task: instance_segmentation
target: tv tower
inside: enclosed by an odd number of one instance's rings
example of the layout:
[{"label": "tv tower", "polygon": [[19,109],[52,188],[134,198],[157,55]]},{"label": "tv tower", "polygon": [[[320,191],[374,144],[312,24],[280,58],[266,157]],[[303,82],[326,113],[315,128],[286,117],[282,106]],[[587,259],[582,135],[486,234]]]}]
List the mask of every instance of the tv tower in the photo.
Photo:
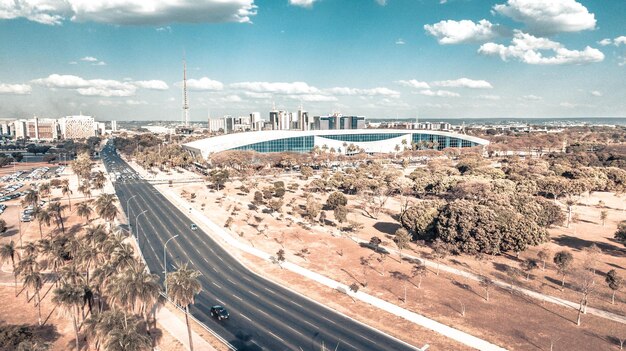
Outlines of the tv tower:
[{"label": "tv tower", "polygon": [[186,68],[186,61],[184,57],[183,59],[183,124],[185,127],[189,127],[189,109],[187,93],[187,89]]}]

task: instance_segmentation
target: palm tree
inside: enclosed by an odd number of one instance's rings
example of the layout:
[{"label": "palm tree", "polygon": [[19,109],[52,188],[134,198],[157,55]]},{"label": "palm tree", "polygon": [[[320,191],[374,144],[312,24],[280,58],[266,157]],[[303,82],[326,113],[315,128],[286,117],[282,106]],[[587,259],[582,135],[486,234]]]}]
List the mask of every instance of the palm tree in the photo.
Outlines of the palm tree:
[{"label": "palm tree", "polygon": [[115,205],[116,200],[114,194],[103,194],[98,197],[95,204],[96,206],[96,211],[99,216],[109,222],[111,222],[117,217],[118,213],[118,209]]},{"label": "palm tree", "polygon": [[89,284],[90,280],[90,271],[92,264],[96,265],[100,263],[102,257],[100,252],[97,248],[90,245],[85,241],[81,241],[77,254],[76,258],[79,263],[81,269],[83,269],[86,275],[86,283]]},{"label": "palm tree", "polygon": [[113,249],[110,255],[110,262],[114,264],[117,267],[118,271],[122,271],[125,268],[130,267],[134,261],[134,251],[131,245],[127,243],[123,243]]},{"label": "palm tree", "polygon": [[152,341],[146,334],[142,332],[141,323],[140,319],[134,319],[130,321],[126,321],[123,328],[116,328],[108,332],[105,344],[106,351],[143,351],[152,349]]},{"label": "palm tree", "polygon": [[34,213],[36,219],[37,219],[39,227],[40,235],[40,239],[44,238],[43,237],[42,232],[42,224],[46,224],[46,226],[50,226],[51,217],[49,211],[43,208],[39,207],[36,207]]},{"label": "palm tree", "polygon": [[201,274],[198,271],[188,268],[188,264],[184,264],[176,271],[168,274],[166,278],[166,284],[168,293],[174,303],[185,307],[185,314],[189,340],[190,351],[193,351],[192,335],[189,323],[189,305],[194,303],[194,295],[198,294],[201,290],[201,285],[198,278]]},{"label": "palm tree", "polygon": [[79,193],[80,192],[86,197],[90,198],[91,194],[91,190],[90,187],[89,182],[85,180],[81,184],[78,188]]},{"label": "palm tree", "polygon": [[93,212],[92,208],[88,202],[81,202],[77,207],[77,214],[82,217],[86,218],[87,222],[89,222],[89,218]]},{"label": "palm tree", "polygon": [[5,244],[0,245],[0,257],[3,263],[7,262],[10,258],[12,264],[12,268],[14,272],[15,288],[15,293],[17,297],[17,277],[15,261],[16,256],[20,257],[17,252],[16,247],[14,241],[9,242],[11,243]]},{"label": "palm tree", "polygon": [[87,242],[91,246],[99,250],[103,251],[107,238],[108,240],[107,232],[103,224],[99,224],[95,226],[88,227],[82,239]]},{"label": "palm tree", "polygon": [[39,202],[39,195],[37,191],[33,190],[30,190],[25,196],[23,201],[28,204],[32,205],[33,207],[37,207]]},{"label": "palm tree", "polygon": [[40,196],[44,197],[44,196],[48,197],[48,201],[50,200],[49,198],[51,191],[51,187],[49,181],[48,183],[44,183],[40,184],[38,189],[39,189]]},{"label": "palm tree", "polygon": [[106,182],[106,177],[102,171],[97,171],[92,181],[93,183],[94,188],[98,190],[103,189]]},{"label": "palm tree", "polygon": [[68,199],[69,209],[71,212],[71,201],[70,196],[73,192],[71,190],[69,186],[69,184],[64,184],[61,188],[61,190],[62,194],[67,196]]},{"label": "palm tree", "polygon": [[80,350],[79,328],[78,323],[79,308],[84,301],[84,291],[78,286],[65,283],[60,287],[54,290],[52,300],[56,305],[60,307],[66,316],[71,316],[72,318],[75,333],[76,347],[76,351]]},{"label": "palm tree", "polygon": [[25,288],[32,288],[34,291],[36,300],[35,302],[38,309],[38,324],[42,326],[41,312],[41,308],[40,291],[43,285],[42,273],[37,269],[31,271],[24,275],[23,283]]},{"label": "palm tree", "polygon": [[62,216],[64,209],[65,211],[65,206],[60,203],[60,202],[56,201],[49,204],[48,209],[55,217],[56,219],[57,225],[61,227],[63,233],[64,233],[64,229],[63,216]]},{"label": "palm tree", "polygon": [[28,242],[27,244],[22,247],[23,251],[25,256],[32,256],[36,254],[38,250],[38,249],[37,245],[33,242]]}]

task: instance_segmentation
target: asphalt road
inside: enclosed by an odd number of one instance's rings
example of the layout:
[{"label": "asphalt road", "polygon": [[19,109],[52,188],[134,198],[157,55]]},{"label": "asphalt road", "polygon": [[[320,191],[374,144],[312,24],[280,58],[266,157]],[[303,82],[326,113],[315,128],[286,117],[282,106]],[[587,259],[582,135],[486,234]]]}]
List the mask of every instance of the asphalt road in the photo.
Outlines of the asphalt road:
[{"label": "asphalt road", "polygon": [[[124,177],[114,182],[116,192],[124,211],[128,211],[133,233],[138,230],[138,241],[149,269],[163,279],[163,245],[170,237],[180,234],[167,245],[167,258],[168,272],[175,270],[178,265],[187,262],[201,273],[202,291],[196,297],[191,313],[239,350],[262,350],[271,351],[292,350],[311,351],[334,350],[364,351],[383,350],[417,350],[408,345],[296,294],[249,271],[199,228],[195,231],[190,228],[192,222],[188,217],[156,190],[153,186],[142,179],[121,159],[113,152],[112,147],[105,147],[102,153],[108,172],[119,172]],[[224,305],[231,314],[228,320],[217,321],[210,316],[209,308],[214,305]],[[140,215],[136,224],[137,215],[146,210],[144,214]]]}]

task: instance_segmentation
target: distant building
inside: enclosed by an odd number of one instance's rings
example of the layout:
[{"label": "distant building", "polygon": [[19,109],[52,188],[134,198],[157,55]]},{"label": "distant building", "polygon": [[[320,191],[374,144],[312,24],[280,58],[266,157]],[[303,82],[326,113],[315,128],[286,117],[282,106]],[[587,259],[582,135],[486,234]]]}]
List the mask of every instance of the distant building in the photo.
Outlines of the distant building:
[{"label": "distant building", "polygon": [[351,129],[361,129],[365,128],[365,117],[361,116],[344,116],[340,114],[335,114],[327,116],[314,116],[313,130],[328,130]]},{"label": "distant building", "polygon": [[112,122],[111,120],[111,130],[112,132],[116,132],[118,131],[117,126],[117,121],[113,120]]},{"label": "distant building", "polygon": [[209,126],[209,131],[212,132],[221,132],[219,131],[225,132],[226,128],[225,127],[225,120],[222,118],[218,119],[210,119],[208,120]]},{"label": "distant building", "polygon": [[311,123],[309,119],[309,115],[307,111],[304,111],[301,107],[298,111],[298,115],[297,118],[298,124],[297,129],[298,129],[302,131],[306,131],[311,129]]},{"label": "distant building", "polygon": [[60,129],[58,123],[56,119],[39,119],[38,117],[34,117],[34,118],[26,121],[26,134],[29,139],[38,140],[56,140],[60,138]]},{"label": "distant building", "polygon": [[61,133],[64,139],[85,139],[96,135],[96,133],[98,130],[98,126],[95,121],[93,117],[80,115],[78,116],[68,116],[60,119],[59,122],[61,129]]}]

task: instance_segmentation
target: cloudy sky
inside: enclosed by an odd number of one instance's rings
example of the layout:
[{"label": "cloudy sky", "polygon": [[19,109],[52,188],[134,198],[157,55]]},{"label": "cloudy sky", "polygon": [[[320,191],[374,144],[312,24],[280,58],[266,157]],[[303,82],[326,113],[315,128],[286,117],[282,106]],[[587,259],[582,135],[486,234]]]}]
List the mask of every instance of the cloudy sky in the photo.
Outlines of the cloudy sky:
[{"label": "cloudy sky", "polygon": [[626,0],[187,0],[0,0],[0,118],[39,116],[54,117],[82,112],[104,120],[181,120],[182,56],[186,55],[191,119],[197,121],[226,114],[239,115],[259,110],[264,117],[275,102],[276,107],[294,111],[301,104],[314,115],[336,112],[377,117],[501,117],[626,116]]}]

